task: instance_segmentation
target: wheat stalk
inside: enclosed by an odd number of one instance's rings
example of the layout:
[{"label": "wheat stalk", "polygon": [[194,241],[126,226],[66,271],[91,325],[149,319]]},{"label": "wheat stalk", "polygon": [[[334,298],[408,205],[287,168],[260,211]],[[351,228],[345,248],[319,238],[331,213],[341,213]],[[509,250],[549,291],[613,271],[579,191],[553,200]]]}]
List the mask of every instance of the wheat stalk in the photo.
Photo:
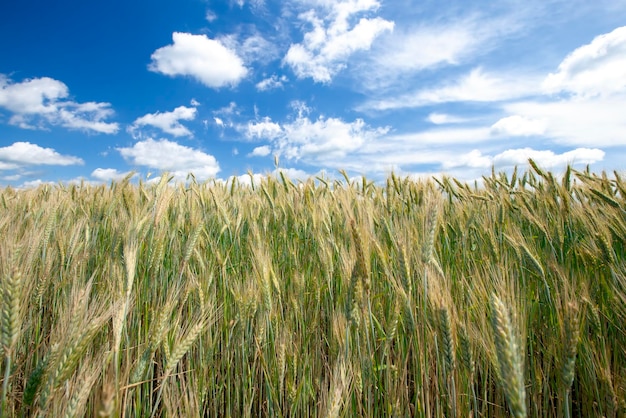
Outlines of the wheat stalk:
[{"label": "wheat stalk", "polygon": [[565,351],[565,355],[563,359],[561,374],[563,383],[564,397],[564,413],[566,418],[571,417],[570,403],[569,399],[572,385],[575,375],[575,367],[579,338],[579,312],[578,307],[573,301],[567,305],[565,314],[563,336]]},{"label": "wheat stalk", "polygon": [[523,376],[523,367],[517,335],[510,318],[510,314],[507,308],[501,300],[494,294],[492,294],[491,301],[492,314],[491,320],[495,338],[495,344],[499,367],[500,382],[504,391],[510,409],[513,416],[517,418],[522,418],[527,416],[526,404],[525,405],[526,395]]},{"label": "wheat stalk", "polygon": [[6,400],[8,394],[12,363],[12,354],[19,337],[21,325],[21,291],[22,279],[21,274],[15,266],[11,273],[3,280],[0,289],[2,293],[2,308],[0,322],[1,326],[0,337],[5,359],[5,372],[3,382],[1,408],[1,412],[6,411]]}]

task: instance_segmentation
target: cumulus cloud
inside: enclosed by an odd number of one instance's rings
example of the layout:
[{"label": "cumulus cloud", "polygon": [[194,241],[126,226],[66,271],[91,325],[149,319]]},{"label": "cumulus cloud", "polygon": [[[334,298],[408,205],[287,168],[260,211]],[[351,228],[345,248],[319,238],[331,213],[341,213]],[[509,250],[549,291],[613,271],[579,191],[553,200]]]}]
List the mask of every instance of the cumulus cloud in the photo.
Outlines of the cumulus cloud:
[{"label": "cumulus cloud", "polygon": [[281,124],[274,122],[269,118],[264,118],[262,122],[251,122],[248,126],[247,136],[251,138],[268,140],[271,144],[273,152],[288,159],[299,160],[313,164],[333,164],[332,160],[343,159],[348,155],[357,151],[369,141],[373,141],[388,132],[390,128],[371,128],[361,118],[351,122],[346,122],[338,118],[328,118],[321,116],[316,120],[312,120],[303,113],[299,113],[297,117],[292,122]]},{"label": "cumulus cloud", "polygon": [[234,87],[247,75],[248,71],[240,57],[233,51],[225,46],[222,42],[209,38],[205,35],[194,35],[189,33],[173,32],[173,44],[158,49],[151,55],[152,61],[148,68],[152,71],[171,76],[179,75],[192,77],[208,87],[217,88],[229,85]]},{"label": "cumulus cloud", "polygon": [[369,128],[361,118],[351,122],[346,122],[338,118],[327,118],[321,117],[314,121],[306,117],[300,117],[292,123],[284,125],[284,136],[278,138],[277,144],[279,152],[289,158],[323,161],[327,158],[343,157],[349,153],[356,151],[367,141],[373,140],[387,133],[390,128]]},{"label": "cumulus cloud", "polygon": [[595,146],[612,147],[626,145],[626,120],[623,116],[623,105],[626,99],[626,25],[597,37],[587,44],[575,49],[559,65],[557,71],[545,77],[542,85],[544,93],[568,93],[557,97],[544,96],[541,100],[519,100],[505,104],[502,109],[515,116],[504,118],[492,126],[492,132],[507,135],[542,135],[557,143],[570,146],[589,147]]},{"label": "cumulus cloud", "polygon": [[80,158],[67,155],[63,155],[51,148],[45,148],[29,142],[16,142],[11,145],[0,148],[0,170],[4,168],[5,170],[14,169],[25,166],[48,165],[68,166],[73,165],[83,165],[84,161]]},{"label": "cumulus cloud", "polygon": [[149,126],[155,127],[166,133],[167,133],[176,137],[185,136],[193,136],[192,132],[186,127],[179,122],[182,120],[191,120],[195,119],[197,111],[196,107],[190,107],[180,106],[169,112],[158,112],[151,114],[147,114],[135,120],[133,124],[130,128],[130,132],[134,132],[142,127]]},{"label": "cumulus cloud", "polygon": [[115,181],[122,180],[132,172],[121,172],[116,169],[112,168],[106,168],[108,169],[101,168],[97,168],[91,173],[91,177],[99,181],[104,182]]},{"label": "cumulus cloud", "polygon": [[50,125],[61,126],[67,128],[110,134],[116,133],[119,129],[118,123],[105,122],[113,113],[109,103],[90,102],[80,103],[69,100],[69,88],[60,81],[47,77],[27,79],[17,83],[0,74],[0,108],[5,108],[12,114],[8,122],[25,129],[43,129]]},{"label": "cumulus cloud", "polygon": [[284,62],[291,67],[298,78],[311,78],[316,82],[330,82],[335,74],[345,68],[348,57],[358,51],[369,50],[375,39],[382,33],[393,30],[395,24],[379,17],[371,18],[360,18],[356,24],[350,25],[357,15],[370,11],[375,11],[381,5],[375,0],[363,0],[361,1],[321,2],[317,4],[323,7],[318,10],[310,10],[299,15],[299,19],[309,25],[311,29],[305,33],[302,43],[292,44],[284,58]]},{"label": "cumulus cloud", "polygon": [[626,26],[622,26],[609,33],[598,36],[589,43],[578,48],[568,55],[561,63],[555,73],[548,74],[542,85],[547,93],[567,92],[582,96],[588,96],[608,95],[626,90]]},{"label": "cumulus cloud", "polygon": [[14,83],[4,76],[0,76],[0,106],[1,106],[16,114],[37,114],[54,113],[58,110],[55,104],[59,99],[65,99],[69,94],[69,89],[65,84],[57,80],[47,77],[32,79],[27,79],[20,83]]},{"label": "cumulus cloud", "polygon": [[117,148],[123,158],[132,165],[146,167],[157,170],[170,172],[178,180],[184,180],[189,173],[193,173],[198,180],[204,180],[212,178],[220,171],[219,164],[213,156],[202,151],[178,144],[178,143],[163,139],[159,140],[148,139],[136,143],[131,147]]},{"label": "cumulus cloud", "polygon": [[502,136],[532,136],[541,135],[546,132],[546,123],[545,119],[538,120],[532,119],[517,115],[502,118],[490,127],[492,134]]},{"label": "cumulus cloud", "polygon": [[278,138],[283,132],[282,128],[278,123],[272,122],[271,118],[266,117],[259,121],[250,121],[247,125],[246,131],[245,133],[247,138],[252,140],[259,139],[270,139],[270,140]]},{"label": "cumulus cloud", "polygon": [[253,149],[253,151],[248,155],[252,157],[258,156],[256,157],[263,157],[268,156],[271,152],[271,147],[268,145],[263,145],[265,146],[260,146]]}]

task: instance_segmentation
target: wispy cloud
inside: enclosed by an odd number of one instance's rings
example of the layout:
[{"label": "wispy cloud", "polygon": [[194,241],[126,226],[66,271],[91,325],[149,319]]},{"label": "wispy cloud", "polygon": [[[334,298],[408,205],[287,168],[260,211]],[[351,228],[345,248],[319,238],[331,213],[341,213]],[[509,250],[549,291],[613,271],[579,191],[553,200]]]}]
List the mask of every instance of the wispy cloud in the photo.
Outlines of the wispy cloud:
[{"label": "wispy cloud", "polygon": [[357,108],[361,110],[389,110],[420,107],[453,102],[494,102],[521,98],[536,95],[540,89],[540,77],[526,74],[496,74],[487,72],[480,68],[476,68],[457,79],[450,80],[439,86],[431,88],[419,89],[407,94],[387,97],[380,99],[370,100]]},{"label": "wispy cloud", "polygon": [[523,25],[513,16],[484,17],[479,13],[472,13],[467,16],[454,16],[454,18],[434,19],[430,22],[410,23],[405,18],[397,22],[394,31],[383,35],[370,53],[359,66],[358,78],[364,80],[358,85],[372,93],[388,90],[396,92],[403,88],[421,72],[444,67],[452,67],[474,63],[477,59],[493,50],[507,37],[519,31]]},{"label": "wispy cloud", "polygon": [[283,84],[287,82],[288,80],[287,76],[283,75],[279,77],[275,73],[270,77],[266,78],[262,80],[256,84],[256,89],[259,91],[265,91],[279,88],[283,88]]},{"label": "wispy cloud", "polygon": [[426,120],[431,123],[436,125],[449,124],[453,124],[467,122],[471,118],[453,115],[446,113],[432,112],[427,116]]}]

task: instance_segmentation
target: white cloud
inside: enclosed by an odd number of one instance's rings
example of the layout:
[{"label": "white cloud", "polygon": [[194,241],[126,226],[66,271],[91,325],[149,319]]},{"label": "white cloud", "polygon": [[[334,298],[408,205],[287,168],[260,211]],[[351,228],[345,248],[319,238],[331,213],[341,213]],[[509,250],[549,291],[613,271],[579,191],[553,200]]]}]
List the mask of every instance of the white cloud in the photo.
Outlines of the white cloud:
[{"label": "white cloud", "polygon": [[277,123],[271,121],[271,118],[265,116],[260,122],[252,121],[248,123],[246,130],[246,137],[253,140],[256,139],[274,139],[280,136],[283,132],[281,126]]},{"label": "white cloud", "polygon": [[417,146],[421,147],[432,146],[464,145],[492,140],[489,129],[481,127],[474,128],[460,127],[456,128],[440,128],[414,132],[403,133],[386,136],[386,141],[378,143],[385,148],[387,144],[391,144],[391,148],[400,149],[404,147]]},{"label": "white cloud", "polygon": [[207,10],[205,14],[205,19],[210,23],[211,23],[217,19],[217,17],[216,13],[210,10]]},{"label": "white cloud", "polygon": [[45,184],[54,185],[54,182],[44,181],[40,179],[36,180],[28,181],[21,184],[18,188],[21,189],[33,189]]},{"label": "white cloud", "polygon": [[272,177],[279,180],[281,172],[288,179],[292,181],[297,181],[299,180],[304,181],[310,178],[312,176],[304,171],[299,169],[289,168],[278,168],[267,174],[253,173],[250,172],[239,176],[231,176],[224,180],[217,180],[223,182],[229,185],[235,180],[239,185],[248,186],[254,185],[258,186],[269,177]]},{"label": "white cloud", "polygon": [[343,157],[347,154],[358,150],[367,140],[386,133],[385,129],[375,130],[370,130],[362,119],[358,119],[353,122],[347,123],[337,118],[320,118],[312,122],[309,118],[299,118],[292,123],[284,125],[284,136],[278,139],[277,146],[280,153],[291,159],[300,159],[321,162],[328,158]]},{"label": "white cloud", "polygon": [[133,165],[146,167],[157,170],[168,171],[178,180],[183,181],[190,172],[200,181],[212,178],[220,171],[219,165],[214,157],[199,150],[188,147],[164,139],[158,140],[149,139],[138,142],[131,147],[121,148],[117,149],[125,160]]},{"label": "white cloud", "polygon": [[147,114],[135,120],[130,129],[133,132],[144,126],[150,126],[158,128],[162,131],[176,137],[185,136],[193,136],[192,132],[178,121],[184,120],[194,120],[198,109],[194,107],[179,106],[170,112],[158,112],[151,114]]},{"label": "white cloud", "polygon": [[214,121],[219,128],[224,128],[228,127],[231,128],[235,126],[235,123],[232,121],[240,114],[240,110],[235,102],[230,102],[229,105],[221,108],[212,112],[215,116],[214,117]]},{"label": "white cloud", "polygon": [[237,104],[234,102],[230,102],[228,106],[223,107],[215,111],[214,113],[220,115],[224,115],[228,116],[233,115],[237,115],[239,114],[239,110]]},{"label": "white cloud", "polygon": [[20,167],[18,164],[12,163],[8,163],[4,161],[0,160],[0,171],[8,170],[12,170],[16,169]]},{"label": "white cloud", "polygon": [[456,17],[452,21],[425,23],[409,27],[402,27],[395,30],[392,34],[385,36],[377,46],[369,64],[370,72],[374,63],[376,75],[386,78],[397,78],[399,74],[414,72],[443,65],[457,65],[470,58],[474,58],[479,54],[484,54],[494,47],[503,36],[518,30],[520,25],[510,18],[481,18],[477,13],[463,18]]},{"label": "white cloud", "polygon": [[158,49],[151,55],[152,61],[148,69],[170,76],[180,75],[192,77],[208,87],[217,88],[228,85],[233,86],[238,84],[247,74],[248,70],[244,67],[242,59],[233,51],[224,46],[220,41],[211,39],[204,35],[195,35],[187,33],[173,32],[173,44]]},{"label": "white cloud", "polygon": [[485,156],[478,150],[473,150],[468,153],[457,155],[442,162],[442,169],[447,170],[453,168],[461,167],[466,168],[475,168],[486,169],[491,167],[493,160],[490,156]]},{"label": "white cloud", "polygon": [[501,152],[493,157],[493,163],[499,167],[505,166],[526,165],[529,158],[533,160],[542,167],[549,169],[553,169],[563,167],[568,164],[591,164],[604,160],[605,152],[599,149],[579,148],[559,154],[549,150],[536,150],[529,148],[512,149]]},{"label": "white cloud", "polygon": [[263,145],[265,146],[260,146],[253,149],[253,151],[247,156],[252,156],[263,157],[268,156],[271,152],[271,147],[267,145]]},{"label": "white cloud", "polygon": [[231,176],[226,180],[226,184],[230,185],[234,180],[239,185],[251,187],[252,185],[256,186],[260,185],[265,177],[263,174],[257,173],[248,173],[243,175],[235,176]]},{"label": "white cloud", "polygon": [[608,95],[618,92],[623,92],[626,88],[626,26],[622,26],[609,33],[598,36],[590,43],[577,48],[564,59],[559,66],[557,72],[549,74],[544,81],[543,86],[548,93],[569,92],[582,96]]},{"label": "white cloud", "polygon": [[278,88],[282,88],[284,83],[288,81],[288,79],[284,74],[280,77],[274,74],[270,77],[264,79],[256,84],[257,91],[265,91]]},{"label": "white cloud", "polygon": [[610,146],[626,145],[626,121],[623,108],[626,101],[626,95],[616,95],[612,97],[574,98],[549,102],[533,101],[526,101],[508,104],[503,107],[507,113],[517,115],[530,120],[544,120],[546,124],[546,130],[544,136],[565,145],[588,147],[601,146],[605,147]]},{"label": "white cloud", "polygon": [[70,102],[60,103],[57,122],[62,126],[71,129],[90,130],[101,133],[110,134],[114,134],[118,132],[119,128],[119,124],[105,122],[102,120],[111,116],[113,112],[110,108],[110,104],[106,103],[98,103],[90,102],[81,104]]},{"label": "white cloud", "polygon": [[284,176],[290,180],[294,181],[295,180],[300,180],[304,181],[310,178],[311,175],[304,171],[299,169],[291,168],[276,168],[271,174],[277,178],[280,178],[280,173],[283,173]]},{"label": "white cloud", "polygon": [[407,72],[417,71],[443,64],[454,65],[459,64],[462,57],[471,54],[479,42],[472,27],[463,22],[456,22],[450,25],[430,26],[423,26],[404,30],[400,33],[394,30],[394,34],[386,37],[385,42],[380,44],[381,53],[375,56],[376,61],[392,71]]},{"label": "white cloud", "polygon": [[16,142],[11,145],[0,148],[0,169],[13,169],[24,166],[41,165],[57,165],[61,166],[78,165],[83,165],[84,161],[81,158],[60,154],[52,148],[44,148],[28,142]]},{"label": "white cloud", "polygon": [[221,37],[217,40],[231,51],[237,51],[237,55],[247,64],[251,64],[255,62],[260,62],[266,64],[278,58],[280,54],[276,45],[266,39],[259,33],[255,31],[250,35],[246,37],[241,41],[239,36],[233,34]]},{"label": "white cloud", "polygon": [[121,172],[116,169],[110,168],[106,169],[102,168],[97,168],[91,173],[91,177],[99,181],[105,182],[112,181],[117,181],[122,179],[131,173],[129,172]]},{"label": "white cloud", "polygon": [[533,95],[538,92],[539,82],[533,76],[497,75],[486,73],[480,68],[476,68],[456,81],[450,82],[435,88],[421,89],[411,93],[368,102],[359,107],[363,109],[384,110],[419,107],[436,104],[455,102],[489,102],[509,100]]},{"label": "white cloud", "polygon": [[299,15],[299,19],[309,24],[313,29],[305,33],[302,43],[292,44],[284,58],[284,62],[291,66],[298,78],[311,78],[317,82],[329,82],[335,74],[343,69],[349,56],[358,51],[369,50],[374,40],[382,33],[393,30],[395,24],[379,17],[373,18],[362,18],[351,27],[350,22],[355,20],[355,16],[361,13],[378,9],[380,5],[376,0],[361,0],[357,1],[327,2],[319,2],[317,6],[323,6],[320,10],[310,10]]},{"label": "white cloud", "polygon": [[360,61],[356,75],[359,80],[359,88],[369,93],[380,94],[387,91],[396,95],[404,92],[421,80],[417,79],[418,74],[442,68],[458,66],[474,62],[501,46],[505,40],[528,28],[525,6],[515,5],[514,12],[488,13],[468,3],[465,11],[461,14],[456,10],[441,10],[429,15],[428,19],[423,19],[418,7],[395,13],[397,17],[396,26],[392,32],[384,34],[373,46],[369,54]]},{"label": "white cloud", "polygon": [[534,136],[543,135],[546,131],[547,128],[545,119],[538,120],[530,119],[517,115],[502,118],[490,127],[492,134],[502,136]]},{"label": "white cloud", "polygon": [[353,122],[346,122],[341,119],[320,117],[314,121],[301,113],[293,122],[280,125],[266,118],[262,122],[248,124],[248,136],[260,139],[265,139],[271,142],[273,151],[278,155],[282,155],[289,159],[302,160],[308,163],[328,165],[335,159],[343,159],[349,154],[358,151],[366,143],[386,134],[390,128],[369,128],[362,119],[357,119]]},{"label": "white cloud", "polygon": [[585,148],[579,148],[558,154],[550,150],[538,150],[527,147],[516,149],[509,149],[492,156],[483,154],[481,151],[475,149],[467,153],[461,154],[442,163],[442,167],[446,170],[457,168],[475,168],[485,170],[493,166],[497,169],[511,168],[515,166],[524,167],[528,166],[528,160],[531,159],[540,166],[550,170],[562,168],[569,164],[591,164],[604,160],[605,152],[596,148],[591,149]]},{"label": "white cloud", "polygon": [[531,130],[561,144],[582,147],[592,147],[599,146],[610,147],[626,145],[626,121],[623,109],[626,102],[626,25],[597,37],[590,43],[577,48],[562,61],[556,72],[548,75],[542,85],[545,93],[572,93],[557,98],[547,97],[542,100],[521,101],[509,103],[502,107],[509,114],[516,115],[517,121],[510,118],[504,119],[508,128],[519,121],[519,129],[523,129],[521,125],[529,126],[521,121],[542,121]]},{"label": "white cloud", "polygon": [[466,122],[469,119],[461,117],[448,114],[444,113],[433,112],[427,116],[426,120],[433,124],[438,125],[458,123]]},{"label": "white cloud", "polygon": [[43,129],[47,124],[60,126],[71,129],[77,129],[109,134],[116,133],[119,129],[118,123],[110,123],[103,121],[113,114],[109,103],[88,102],[84,103],[77,103],[67,99],[69,95],[69,89],[65,84],[57,80],[47,77],[27,79],[19,83],[14,83],[5,76],[0,75],[0,108],[5,108],[14,114],[9,118],[10,123],[25,129]]},{"label": "white cloud", "polygon": [[13,113],[26,115],[29,114],[37,114],[56,113],[58,109],[55,103],[58,99],[63,99],[69,96],[69,90],[65,84],[57,80],[47,77],[32,79],[27,79],[20,83],[13,83],[4,76],[0,76],[0,105]]}]

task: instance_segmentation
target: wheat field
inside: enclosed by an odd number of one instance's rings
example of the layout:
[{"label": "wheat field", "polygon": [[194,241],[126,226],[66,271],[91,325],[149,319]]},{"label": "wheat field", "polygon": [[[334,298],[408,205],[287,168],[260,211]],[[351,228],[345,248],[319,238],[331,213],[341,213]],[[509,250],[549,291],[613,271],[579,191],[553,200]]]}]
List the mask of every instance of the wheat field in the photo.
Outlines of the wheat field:
[{"label": "wheat field", "polygon": [[0,189],[0,301],[1,415],[65,417],[321,416],[550,417],[626,416],[626,181],[618,175],[571,169],[557,175],[543,170],[532,162],[529,171],[486,175],[481,186],[468,185],[451,178],[416,181],[392,175],[384,182],[314,179],[302,183],[269,176],[256,186],[215,182],[172,185],[165,174],[156,185],[125,180],[107,185],[45,185],[31,190]]}]

